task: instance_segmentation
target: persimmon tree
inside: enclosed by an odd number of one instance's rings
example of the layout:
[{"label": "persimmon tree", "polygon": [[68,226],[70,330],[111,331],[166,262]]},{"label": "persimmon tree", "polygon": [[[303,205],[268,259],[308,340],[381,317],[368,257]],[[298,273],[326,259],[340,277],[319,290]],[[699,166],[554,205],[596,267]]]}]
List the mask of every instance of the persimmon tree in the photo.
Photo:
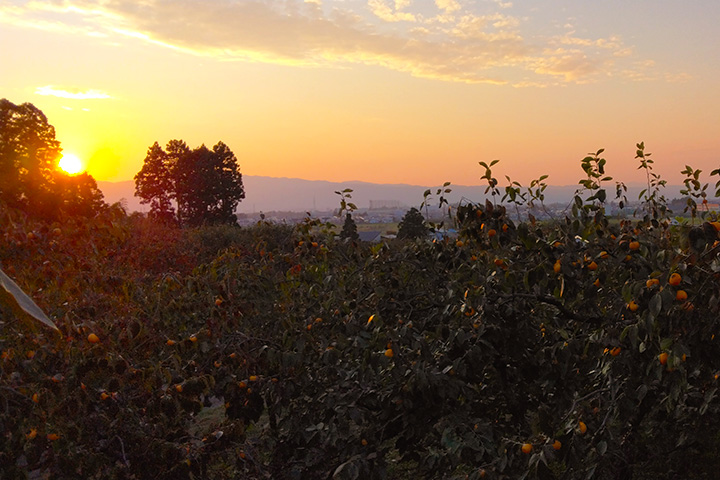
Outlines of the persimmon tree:
[{"label": "persimmon tree", "polygon": [[671,222],[662,208],[644,218],[611,219],[603,214],[602,201],[578,195],[563,221],[512,221],[501,203],[463,204],[456,210],[461,239],[346,245],[314,218],[293,227],[262,222],[248,229],[219,225],[187,230],[110,208],[84,222],[44,223],[11,209],[0,210],[1,267],[49,316],[63,336],[34,323],[21,323],[0,299],[0,437],[1,478],[279,478],[385,479],[403,478],[572,480],[576,479],[713,478],[720,466],[720,359],[716,356],[720,334],[720,226],[717,214],[709,211],[701,226]]}]

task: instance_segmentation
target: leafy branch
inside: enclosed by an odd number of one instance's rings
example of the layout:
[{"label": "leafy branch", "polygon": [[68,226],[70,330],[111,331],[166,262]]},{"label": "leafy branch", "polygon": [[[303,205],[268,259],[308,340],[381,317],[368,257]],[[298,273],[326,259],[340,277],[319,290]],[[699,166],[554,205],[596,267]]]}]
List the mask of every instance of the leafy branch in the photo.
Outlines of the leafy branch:
[{"label": "leafy branch", "polygon": [[356,205],[350,201],[352,198],[351,194],[354,190],[350,188],[346,188],[341,191],[335,191],[336,194],[340,196],[340,207],[337,216],[342,217],[344,213],[351,213],[357,209]]},{"label": "leafy branch", "polygon": [[478,162],[481,167],[485,168],[485,172],[481,179],[485,179],[488,185],[485,190],[486,196],[489,191],[493,198],[493,204],[497,207],[496,196],[500,193],[497,187],[498,183],[498,180],[492,176],[492,172],[491,167],[492,167],[501,161],[497,159],[492,161],[489,165],[482,161]]}]

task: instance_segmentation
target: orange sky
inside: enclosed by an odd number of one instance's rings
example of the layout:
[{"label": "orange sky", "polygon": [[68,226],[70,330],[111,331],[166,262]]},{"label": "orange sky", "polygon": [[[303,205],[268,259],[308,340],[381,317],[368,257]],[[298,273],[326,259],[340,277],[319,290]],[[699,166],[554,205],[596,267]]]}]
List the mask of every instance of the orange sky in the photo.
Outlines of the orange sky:
[{"label": "orange sky", "polygon": [[161,1],[97,0],[0,1],[0,94],[14,103],[32,102],[48,116],[64,149],[84,160],[90,173],[100,180],[129,180],[139,170],[149,145],[180,137],[192,146],[225,141],[236,154],[244,174],[331,180],[436,185],[445,181],[465,185],[480,184],[479,161],[502,160],[495,173],[525,183],[547,172],[551,184],[574,184],[583,175],[578,162],[589,151],[605,148],[609,174],[624,182],[643,181],[634,159],[636,142],[643,141],[656,159],[656,171],[672,183],[679,183],[685,163],[708,172],[720,166],[720,61],[720,34],[716,28],[720,7],[717,1],[619,1],[589,2],[540,0],[522,3],[498,0],[360,0],[268,1],[192,0]]}]

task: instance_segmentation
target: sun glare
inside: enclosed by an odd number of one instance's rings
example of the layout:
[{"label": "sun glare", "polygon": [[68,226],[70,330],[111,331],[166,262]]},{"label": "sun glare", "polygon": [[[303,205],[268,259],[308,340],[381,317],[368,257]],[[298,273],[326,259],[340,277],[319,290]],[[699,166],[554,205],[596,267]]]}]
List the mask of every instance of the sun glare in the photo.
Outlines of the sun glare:
[{"label": "sun glare", "polygon": [[67,153],[69,154],[63,154],[63,155],[59,162],[59,168],[68,174],[72,175],[80,173],[83,169],[82,163],[80,159],[75,155]]}]

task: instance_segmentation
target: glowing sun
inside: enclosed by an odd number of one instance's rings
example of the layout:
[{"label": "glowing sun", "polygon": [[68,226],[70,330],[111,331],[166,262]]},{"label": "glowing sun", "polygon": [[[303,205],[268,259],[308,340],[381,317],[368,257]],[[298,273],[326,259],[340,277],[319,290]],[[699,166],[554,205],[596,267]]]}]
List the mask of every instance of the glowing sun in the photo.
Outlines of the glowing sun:
[{"label": "glowing sun", "polygon": [[58,165],[60,169],[61,169],[68,174],[72,175],[80,173],[84,169],[81,160],[75,155],[69,153],[65,153],[61,158]]}]

